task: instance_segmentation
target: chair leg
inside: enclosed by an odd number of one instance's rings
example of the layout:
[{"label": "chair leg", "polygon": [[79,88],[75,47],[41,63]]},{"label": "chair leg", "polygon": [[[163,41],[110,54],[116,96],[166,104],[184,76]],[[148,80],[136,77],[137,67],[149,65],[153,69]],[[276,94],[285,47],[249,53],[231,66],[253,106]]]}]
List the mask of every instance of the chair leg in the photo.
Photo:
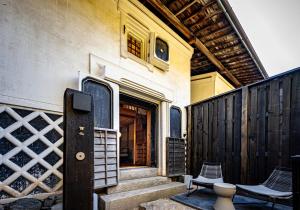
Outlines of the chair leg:
[{"label": "chair leg", "polygon": [[275,203],[276,202],[272,202],[272,210],[274,209]]},{"label": "chair leg", "polygon": [[187,196],[188,197],[192,194],[198,190],[198,186],[197,184],[197,189],[191,191],[192,187],[191,189],[192,185],[192,181],[190,181],[189,188]]},{"label": "chair leg", "polygon": [[189,185],[188,189],[189,187],[187,197],[191,194],[191,191],[192,179],[189,184]]}]

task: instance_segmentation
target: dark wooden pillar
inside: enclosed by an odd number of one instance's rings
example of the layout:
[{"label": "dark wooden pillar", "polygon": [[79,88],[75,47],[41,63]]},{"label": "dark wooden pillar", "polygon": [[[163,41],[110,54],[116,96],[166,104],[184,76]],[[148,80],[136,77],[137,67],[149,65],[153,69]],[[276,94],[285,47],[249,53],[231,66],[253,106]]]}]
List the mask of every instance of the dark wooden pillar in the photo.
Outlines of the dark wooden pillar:
[{"label": "dark wooden pillar", "polygon": [[300,210],[300,155],[297,155],[292,157],[292,164],[293,182],[293,209],[296,210]]},{"label": "dark wooden pillar", "polygon": [[91,210],[93,207],[93,189],[94,183],[93,179],[94,169],[93,165],[94,159],[94,121],[92,97],[89,95],[76,90],[66,89],[64,97],[64,161],[63,194],[64,199],[63,200],[64,210]]},{"label": "dark wooden pillar", "polygon": [[248,155],[248,117],[249,91],[248,87],[243,87],[242,90],[242,103],[241,130],[241,182],[245,184],[246,183],[247,183]]},{"label": "dark wooden pillar", "polygon": [[186,172],[187,174],[191,174],[191,154],[192,156],[191,152],[192,134],[192,106],[188,106],[187,108],[186,106],[187,118],[187,134],[186,139],[187,137],[186,152],[186,156],[187,154],[186,161]]}]

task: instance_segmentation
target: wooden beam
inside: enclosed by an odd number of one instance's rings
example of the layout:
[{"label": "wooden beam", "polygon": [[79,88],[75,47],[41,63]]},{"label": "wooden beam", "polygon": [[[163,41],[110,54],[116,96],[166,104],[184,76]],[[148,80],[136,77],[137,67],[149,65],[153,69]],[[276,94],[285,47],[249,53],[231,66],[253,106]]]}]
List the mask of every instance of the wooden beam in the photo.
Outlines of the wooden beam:
[{"label": "wooden beam", "polygon": [[200,1],[198,0],[194,0],[192,1],[177,12],[176,12],[175,16],[178,16],[179,15],[194,4],[195,3]]},{"label": "wooden beam", "polygon": [[191,66],[191,70],[196,70],[200,68],[211,66],[213,65],[210,63],[204,63],[206,64],[197,65],[193,65]]},{"label": "wooden beam", "polygon": [[200,10],[197,11],[193,14],[184,20],[183,19],[183,23],[185,23],[198,15],[199,15],[200,11],[202,13],[206,9],[215,3],[216,3],[216,1],[212,1],[206,4],[207,5],[202,6]]},{"label": "wooden beam", "polygon": [[147,0],[147,2],[151,4],[154,8],[167,18],[169,22],[170,21],[187,39],[191,39],[193,36],[193,35],[188,28],[183,25],[180,21],[160,0]]},{"label": "wooden beam", "polygon": [[191,40],[191,43],[194,43],[197,48],[205,55],[206,55],[209,60],[219,69],[221,74],[226,75],[226,77],[230,79],[237,87],[241,86],[241,83],[226,69],[223,65],[208,49],[198,38],[193,35],[187,27],[183,25],[177,17],[159,0],[147,0],[148,4],[149,3],[163,15],[179,30],[187,37],[187,39]]},{"label": "wooden beam", "polygon": [[[210,41],[211,40],[216,39],[224,35],[224,33],[227,34],[231,32],[232,30],[231,26],[226,26],[228,27],[224,27],[217,30],[213,31],[210,33],[204,36],[203,36],[200,38],[202,42]],[[215,36],[212,38],[210,37]]]},{"label": "wooden beam", "polygon": [[205,42],[205,45],[208,46],[212,46],[216,44],[216,43],[220,43],[221,41],[221,43],[225,41],[225,42],[236,39],[237,37],[236,33],[234,32],[230,32],[232,33],[226,34],[224,35],[215,39]]},{"label": "wooden beam", "polygon": [[234,68],[230,71],[235,72],[243,71],[247,70],[245,71],[250,70],[256,68],[257,68],[254,64],[252,65],[250,65],[246,67],[236,68]]},{"label": "wooden beam", "polygon": [[218,21],[213,24],[207,26],[193,33],[197,36],[205,36],[211,33],[211,31],[215,31],[217,27],[217,29],[218,29],[224,25],[225,28],[226,26],[223,21],[224,20],[219,20],[221,21]]},{"label": "wooden beam", "polygon": [[223,63],[223,62],[228,63],[233,62],[237,60],[246,58],[251,57],[247,54],[243,54],[235,57],[219,60]]},{"label": "wooden beam", "polygon": [[237,68],[247,67],[248,66],[253,64],[252,60],[251,63],[240,63],[229,65],[225,65],[229,67],[228,68],[232,69]]},{"label": "wooden beam", "polygon": [[224,12],[222,10],[218,10],[212,13],[207,16],[204,16],[206,17],[200,20],[195,23],[194,23],[188,27],[192,28],[207,20],[208,20],[213,17],[219,14],[221,14]]},{"label": "wooden beam", "polygon": [[216,51],[216,54],[215,54],[218,59],[223,60],[221,59],[226,59],[236,57],[241,55],[245,53],[246,51],[247,53],[247,50],[243,48],[243,49],[232,51],[227,54],[219,55],[218,56]]}]

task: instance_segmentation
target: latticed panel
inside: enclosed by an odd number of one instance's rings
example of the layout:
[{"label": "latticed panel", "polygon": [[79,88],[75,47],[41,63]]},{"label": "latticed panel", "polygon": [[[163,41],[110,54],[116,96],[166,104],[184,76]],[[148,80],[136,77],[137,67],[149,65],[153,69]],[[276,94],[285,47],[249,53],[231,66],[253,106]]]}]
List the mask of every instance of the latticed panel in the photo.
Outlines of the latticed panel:
[{"label": "latticed panel", "polygon": [[185,152],[186,154],[185,147],[185,140],[180,138],[173,138],[169,137],[168,139],[167,137],[167,174],[169,177],[176,176],[184,175],[185,173]]},{"label": "latticed panel", "polygon": [[110,186],[117,185],[118,183],[118,167],[117,146],[117,139],[118,139],[116,130],[106,129],[101,129],[95,128],[94,139],[94,188],[99,189]]},{"label": "latticed panel", "polygon": [[11,106],[0,104],[0,199],[19,197],[41,193],[52,193],[62,188],[62,180],[63,176],[62,172],[63,156],[62,148],[63,142],[63,134],[62,125],[63,119],[62,114]]}]

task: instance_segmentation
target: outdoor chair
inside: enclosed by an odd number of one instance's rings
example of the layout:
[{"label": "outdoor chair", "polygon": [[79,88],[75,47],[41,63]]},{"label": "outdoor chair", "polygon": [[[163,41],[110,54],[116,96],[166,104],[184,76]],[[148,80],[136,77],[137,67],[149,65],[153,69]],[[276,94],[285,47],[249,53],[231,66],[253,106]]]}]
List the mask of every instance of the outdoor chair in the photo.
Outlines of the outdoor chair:
[{"label": "outdoor chair", "polygon": [[[214,182],[215,183],[221,183],[225,182],[223,180],[221,164],[219,163],[204,162],[202,166],[201,171],[198,177],[194,179],[191,179],[190,183],[189,184],[189,191],[187,195],[188,196],[190,195],[197,190],[198,190],[198,187],[201,186],[208,188],[213,189]],[[197,189],[193,191],[190,191],[192,185],[196,185],[197,187]]]},{"label": "outdoor chair", "polygon": [[276,203],[280,200],[288,200],[292,198],[292,172],[290,169],[284,168],[276,168],[271,174],[267,180],[263,183],[258,185],[236,185],[237,187],[238,194],[247,195],[245,196],[251,197],[269,202],[272,202],[272,209],[274,208],[275,204]]}]

